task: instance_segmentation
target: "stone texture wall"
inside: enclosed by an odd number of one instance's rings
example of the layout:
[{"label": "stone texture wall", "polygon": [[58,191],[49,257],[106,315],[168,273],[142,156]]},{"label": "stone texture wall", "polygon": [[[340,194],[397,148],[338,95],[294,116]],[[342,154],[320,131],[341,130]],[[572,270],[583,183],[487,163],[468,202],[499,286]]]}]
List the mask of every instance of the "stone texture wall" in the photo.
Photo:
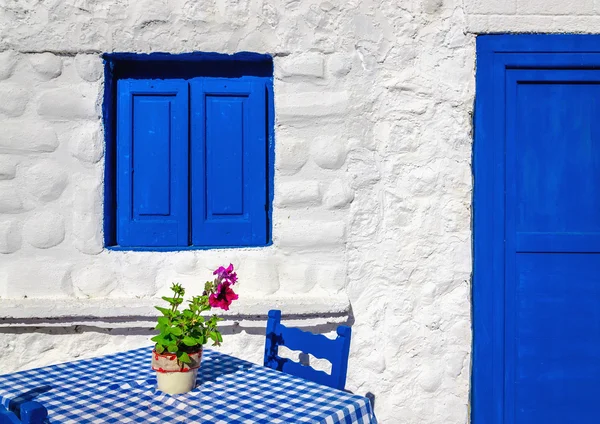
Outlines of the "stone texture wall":
[{"label": "stone texture wall", "polygon": [[569,1],[555,0],[546,1],[540,0],[464,0],[465,10],[468,16],[467,25],[468,30],[475,33],[496,32],[532,32],[537,33],[550,32],[597,33],[600,22],[600,3],[596,0],[573,0]]},{"label": "stone texture wall", "polygon": [[[276,305],[294,312],[295,324],[312,330],[330,332],[340,321],[354,324],[347,388],[357,393],[375,395],[376,411],[382,423],[467,423],[468,415],[470,359],[471,187],[471,116],[474,94],[475,36],[466,32],[468,21],[461,0],[360,1],[286,0],[51,0],[4,1],[0,8],[0,252],[0,316],[0,348],[13,365],[0,373],[147,344],[150,323],[135,321],[154,296],[159,295],[176,279],[194,290],[213,267],[227,261],[237,265],[242,279],[240,315],[227,324],[224,350],[259,363],[261,357],[264,322],[251,312]],[[262,249],[219,250],[171,253],[107,251],[102,247],[103,136],[101,124],[102,76],[100,53],[112,51],[151,52],[213,51],[227,53],[250,51],[273,54],[275,69],[276,153],[273,246]],[[111,307],[121,318],[109,320]]]}]

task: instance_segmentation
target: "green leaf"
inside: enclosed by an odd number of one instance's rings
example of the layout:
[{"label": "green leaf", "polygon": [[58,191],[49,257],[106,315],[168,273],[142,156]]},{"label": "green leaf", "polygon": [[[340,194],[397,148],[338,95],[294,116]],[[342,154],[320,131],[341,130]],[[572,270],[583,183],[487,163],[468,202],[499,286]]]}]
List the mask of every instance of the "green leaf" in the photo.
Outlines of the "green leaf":
[{"label": "green leaf", "polygon": [[187,336],[183,338],[183,343],[188,346],[196,346],[198,343],[197,339],[192,338],[192,337]]},{"label": "green leaf", "polygon": [[163,317],[159,317],[157,320],[158,323],[162,325],[168,325],[169,323],[169,318],[164,316]]},{"label": "green leaf", "polygon": [[176,336],[181,336],[183,333],[182,329],[178,327],[171,327],[170,329],[170,333]]},{"label": "green leaf", "polygon": [[160,354],[162,354],[164,352],[165,348],[163,345],[159,344],[157,344],[155,348],[156,352]]},{"label": "green leaf", "polygon": [[178,357],[179,361],[180,361],[184,363],[189,364],[192,362],[190,357],[189,356],[186,352],[184,352]]},{"label": "green leaf", "polygon": [[187,309],[183,311],[183,316],[187,318],[191,318],[195,315],[194,314],[191,310]]},{"label": "green leaf", "polygon": [[160,335],[157,335],[151,338],[151,341],[153,341],[157,343],[161,343],[160,342],[163,338],[163,336],[159,334]]},{"label": "green leaf", "polygon": [[161,312],[165,317],[169,317],[171,315],[171,311],[170,309],[157,306],[154,307]]},{"label": "green leaf", "polygon": [[176,353],[178,349],[177,345],[175,344],[171,344],[167,346],[168,351],[171,353]]}]

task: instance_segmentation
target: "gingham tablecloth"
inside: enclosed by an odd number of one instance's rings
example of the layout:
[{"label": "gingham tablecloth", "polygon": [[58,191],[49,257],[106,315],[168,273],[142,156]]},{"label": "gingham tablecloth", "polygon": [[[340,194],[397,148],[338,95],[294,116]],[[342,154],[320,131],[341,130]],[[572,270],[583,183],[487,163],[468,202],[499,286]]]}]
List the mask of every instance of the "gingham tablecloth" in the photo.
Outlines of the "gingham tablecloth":
[{"label": "gingham tablecloth", "polygon": [[151,348],[147,347],[97,358],[82,360],[4,375],[0,375],[0,402],[11,410],[17,410],[20,403],[30,400],[41,402],[49,411],[49,423],[265,423],[325,423],[330,424],[377,423],[368,399],[324,386],[247,362],[243,360],[205,348],[196,388],[188,394],[171,396],[157,390],[155,374],[150,368]]}]

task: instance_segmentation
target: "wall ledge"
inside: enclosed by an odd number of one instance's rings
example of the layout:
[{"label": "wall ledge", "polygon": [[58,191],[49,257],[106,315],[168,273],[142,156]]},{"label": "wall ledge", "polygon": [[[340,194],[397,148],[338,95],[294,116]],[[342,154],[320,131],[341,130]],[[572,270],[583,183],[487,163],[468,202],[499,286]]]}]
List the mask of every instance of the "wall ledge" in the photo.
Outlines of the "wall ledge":
[{"label": "wall ledge", "polygon": [[[33,320],[40,322],[59,320],[63,322],[87,320],[150,321],[154,320],[159,314],[153,305],[161,305],[164,301],[158,298],[132,299],[65,299],[0,299],[0,324],[18,323]],[[306,296],[282,297],[245,298],[236,303],[230,311],[220,311],[219,315],[230,321],[234,320],[265,317],[270,309],[279,309],[291,318],[310,318],[324,316],[347,315],[350,310],[350,304],[348,298],[344,295],[326,297]]]}]

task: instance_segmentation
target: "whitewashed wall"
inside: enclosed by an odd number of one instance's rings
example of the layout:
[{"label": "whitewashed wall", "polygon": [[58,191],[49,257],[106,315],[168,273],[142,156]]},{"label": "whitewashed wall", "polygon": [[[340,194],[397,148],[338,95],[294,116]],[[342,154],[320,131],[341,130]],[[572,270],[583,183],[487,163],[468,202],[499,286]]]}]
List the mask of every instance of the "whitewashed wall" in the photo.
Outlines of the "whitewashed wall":
[{"label": "whitewashed wall", "polygon": [[[326,333],[340,322],[352,322],[354,331],[347,388],[359,394],[374,393],[377,413],[382,423],[467,423],[470,369],[471,178],[471,116],[474,94],[475,36],[467,33],[467,28],[487,28],[471,23],[460,0],[355,1],[265,0],[50,0],[0,2],[0,252],[0,315],[9,319],[0,320],[1,373],[84,356],[91,356],[147,344],[152,299],[177,279],[193,289],[217,264],[232,262],[239,267],[241,300],[226,328],[225,350],[254,361],[261,361],[263,314],[270,306],[280,306],[295,317],[294,324]],[[165,253],[111,252],[102,248],[103,137],[100,118],[103,80],[100,53],[115,51],[167,51],[266,52],[275,56],[276,162],[273,246],[262,249]],[[467,10],[487,11],[498,2],[466,1]]]}]

